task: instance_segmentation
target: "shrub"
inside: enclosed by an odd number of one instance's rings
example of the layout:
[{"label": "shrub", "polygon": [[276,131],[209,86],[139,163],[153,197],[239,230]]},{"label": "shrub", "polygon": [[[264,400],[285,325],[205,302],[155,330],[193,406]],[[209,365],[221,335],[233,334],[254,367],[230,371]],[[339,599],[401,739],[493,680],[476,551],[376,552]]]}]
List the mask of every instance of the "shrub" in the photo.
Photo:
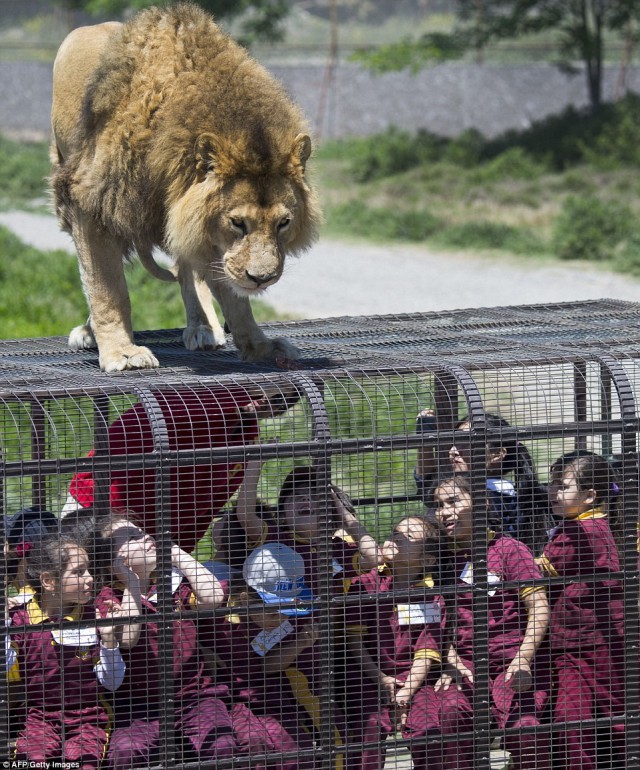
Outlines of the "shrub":
[{"label": "shrub", "polygon": [[457,137],[449,142],[446,147],[443,155],[443,159],[460,166],[467,168],[476,166],[481,160],[485,144],[485,140],[482,134],[478,131],[474,129],[469,129],[464,131]]},{"label": "shrub", "polygon": [[432,235],[440,226],[439,222],[433,215],[423,211],[395,211],[383,208],[369,208],[363,203],[355,200],[331,209],[327,216],[330,226],[339,231],[353,235],[386,240],[396,240],[421,241]]},{"label": "shrub", "polygon": [[23,204],[37,198],[42,198],[46,191],[46,177],[50,170],[46,143],[32,143],[16,142],[0,135],[0,202],[4,205],[12,205]]},{"label": "shrub", "polygon": [[479,183],[497,182],[506,179],[531,180],[537,179],[547,170],[544,161],[536,160],[521,147],[512,147],[473,171],[472,178],[474,182]]},{"label": "shrub", "polygon": [[444,245],[457,248],[499,249],[521,254],[530,254],[543,252],[546,248],[543,242],[527,229],[515,228],[505,224],[483,221],[485,222],[469,222],[447,226],[438,234],[437,240]]},{"label": "shrub", "polygon": [[612,258],[616,246],[632,235],[634,228],[634,218],[631,209],[627,206],[618,202],[604,202],[594,196],[569,196],[565,201],[555,223],[552,242],[556,255],[563,259],[607,260]]},{"label": "shrub", "polygon": [[392,127],[384,133],[358,141],[348,142],[353,154],[351,161],[351,173],[355,181],[362,183],[390,176],[407,170],[423,163],[436,160],[441,154],[446,140],[424,131],[420,131],[414,136],[407,132]]}]

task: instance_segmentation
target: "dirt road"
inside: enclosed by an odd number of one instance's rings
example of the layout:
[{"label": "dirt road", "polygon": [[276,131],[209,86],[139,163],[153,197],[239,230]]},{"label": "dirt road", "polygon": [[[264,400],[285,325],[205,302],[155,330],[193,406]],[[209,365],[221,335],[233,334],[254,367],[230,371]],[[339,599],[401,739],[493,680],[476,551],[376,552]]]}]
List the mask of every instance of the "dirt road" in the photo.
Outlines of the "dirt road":
[{"label": "dirt road", "polygon": [[[383,245],[323,238],[312,250],[300,258],[288,260],[283,279],[263,295],[263,299],[280,311],[307,318],[444,310],[457,308],[556,302],[603,298],[640,301],[640,280],[606,271],[587,264],[550,262],[505,256],[479,256],[468,253],[437,252],[425,246],[400,244]],[[39,249],[59,248],[73,251],[72,239],[59,231],[55,218],[20,212],[0,213],[0,221],[25,241]]]}]

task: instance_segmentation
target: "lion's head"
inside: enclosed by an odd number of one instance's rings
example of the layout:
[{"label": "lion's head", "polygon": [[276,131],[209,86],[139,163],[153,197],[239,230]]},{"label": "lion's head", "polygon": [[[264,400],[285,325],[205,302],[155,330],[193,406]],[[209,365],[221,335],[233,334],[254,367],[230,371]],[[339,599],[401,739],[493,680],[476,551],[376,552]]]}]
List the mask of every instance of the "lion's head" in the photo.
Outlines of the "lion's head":
[{"label": "lion's head", "polygon": [[168,207],[166,245],[175,257],[206,263],[213,272],[214,280],[226,281],[238,295],[253,296],[278,281],[283,271],[285,256],[305,249],[316,239],[319,211],[315,197],[305,178],[306,163],[311,153],[311,140],[305,133],[280,139],[281,149],[273,148],[256,155],[254,142],[235,138],[233,143],[205,132],[196,138],[193,160],[194,174]]}]

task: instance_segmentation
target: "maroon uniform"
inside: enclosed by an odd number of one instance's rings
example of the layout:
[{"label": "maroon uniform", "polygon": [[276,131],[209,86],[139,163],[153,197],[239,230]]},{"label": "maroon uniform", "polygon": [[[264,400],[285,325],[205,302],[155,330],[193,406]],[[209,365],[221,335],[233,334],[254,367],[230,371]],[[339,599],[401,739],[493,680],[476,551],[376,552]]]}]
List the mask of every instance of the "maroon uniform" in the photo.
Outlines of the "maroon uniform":
[{"label": "maroon uniform", "polygon": [[[175,728],[186,749],[201,759],[216,759],[231,755],[236,749],[227,699],[228,689],[222,685],[216,685],[205,672],[198,645],[198,628],[194,620],[186,618],[173,623],[173,668],[175,715]],[[127,671],[122,685],[116,694],[115,705],[116,728],[111,739],[108,756],[112,769],[117,770],[149,764],[159,746],[159,705],[170,696],[163,685],[163,670],[170,662],[160,660],[159,655],[157,622],[141,623],[141,637],[131,650],[123,650]],[[175,610],[185,612],[193,608],[193,593],[187,582],[181,582],[174,593]],[[120,602],[121,593],[106,586],[99,595],[98,605],[105,616],[108,601]],[[156,615],[155,587],[142,600],[144,615]]]},{"label": "maroon uniform", "polygon": [[[540,559],[541,566],[549,576],[566,578],[570,583],[552,587],[551,603],[550,641],[556,697],[554,705],[554,722],[581,721],[593,719],[599,716],[613,717],[624,713],[624,685],[623,608],[622,589],[619,581],[607,579],[608,574],[619,570],[619,557],[607,516],[598,509],[585,512],[574,519],[565,519],[554,529]],[[557,735],[557,767],[573,770],[591,770],[596,767],[596,739],[594,727],[573,727]],[[616,750],[623,751],[624,725],[613,726],[613,739]]]},{"label": "maroon uniform", "polygon": [[[352,605],[347,609],[347,635],[362,635],[364,646],[381,671],[402,681],[406,680],[415,657],[427,657],[437,662],[441,661],[442,641],[445,625],[445,609],[442,597],[430,597],[422,601],[417,597],[396,599],[394,595],[394,578],[388,567],[380,566],[352,580],[348,594],[382,594],[377,603]],[[348,734],[353,742],[378,742],[377,748],[363,750],[360,762],[355,756],[349,762],[350,767],[361,767],[365,770],[383,770],[385,758],[384,739],[395,731],[389,707],[381,704],[377,686],[362,672],[346,672],[347,684],[347,712]],[[431,576],[426,576],[411,588],[433,587]]]},{"label": "maroon uniform", "polygon": [[[527,622],[527,612],[521,600],[529,593],[544,589],[532,585],[517,589],[500,589],[499,582],[540,580],[541,574],[529,549],[522,542],[507,536],[493,535],[488,547],[487,560],[490,588],[488,600],[489,668],[491,683],[491,710],[497,726],[501,728],[539,725],[548,697],[548,672],[540,660],[532,668],[534,685],[526,693],[515,693],[505,679],[506,669],[517,653],[523,641]],[[446,735],[473,731],[473,689],[465,678],[460,692],[455,686],[435,692],[432,686],[424,688],[416,696],[408,726],[415,734],[438,731]],[[453,645],[465,666],[473,672],[473,626],[472,593],[461,592],[455,596],[455,619],[449,618],[454,629]],[[507,737],[505,744],[517,768],[545,770],[549,767],[549,740],[532,734]],[[427,761],[429,770],[473,770],[474,764],[472,740],[445,743],[429,750]],[[460,585],[473,584],[473,571],[470,552],[460,550],[455,553],[455,567]]]},{"label": "maroon uniform", "polygon": [[[241,408],[250,403],[251,396],[239,387],[228,388],[218,387],[181,392],[158,392],[154,394],[158,402],[166,425],[170,450],[216,448],[254,443],[259,431],[256,414],[243,412]],[[210,526],[213,517],[226,503],[242,483],[244,472],[244,463],[219,461],[214,463],[171,468],[171,503],[173,514],[171,540],[190,552]],[[154,536],[156,523],[156,477],[154,469],[122,469],[111,473],[110,499],[112,508],[132,512],[140,526]],[[138,403],[126,412],[108,428],[110,455],[151,453],[154,449],[153,431],[143,404]],[[90,471],[74,475],[69,489],[70,495],[83,507],[91,507],[94,499],[94,479]]]},{"label": "maroon uniform", "polygon": [[[300,554],[303,558],[309,586],[316,594],[323,584],[323,581],[318,566],[318,549],[317,545],[304,538],[298,536],[276,522],[270,521],[263,523],[264,532],[262,542],[257,544],[253,547],[269,542],[278,542],[288,546]],[[341,594],[347,589],[352,579],[360,574],[360,555],[357,544],[349,534],[333,535],[330,545],[330,556],[332,560],[332,566],[334,590]]]},{"label": "maroon uniform", "polygon": [[[98,768],[107,744],[110,724],[108,705],[93,669],[100,658],[98,639],[94,628],[81,635],[74,629],[60,631],[48,629],[40,631],[26,631],[12,635],[12,646],[16,652],[19,678],[23,685],[26,709],[26,724],[19,734],[16,745],[16,759],[26,759],[32,762],[51,760],[78,762],[82,770]],[[14,626],[38,625],[44,622],[58,622],[64,619],[44,616],[34,597],[24,605],[10,610],[10,624]],[[80,620],[80,615],[63,620]]]},{"label": "maroon uniform", "polygon": [[[215,620],[214,649],[219,666],[219,674],[228,684],[233,699],[232,716],[235,737],[243,752],[252,755],[267,753],[297,752],[301,749],[312,749],[314,736],[320,728],[320,704],[315,692],[315,682],[320,674],[317,656],[317,646],[304,649],[286,670],[269,673],[265,672],[265,656],[273,649],[277,656],[277,647],[295,640],[299,629],[309,622],[308,618],[282,617],[282,626],[271,633],[265,632],[247,617],[231,614]],[[276,757],[268,763],[284,770],[314,766],[313,756],[305,758],[291,758],[279,761]],[[341,715],[336,712],[335,717],[336,726],[334,740],[341,746],[343,730]],[[253,768],[265,766],[252,763]]]}]

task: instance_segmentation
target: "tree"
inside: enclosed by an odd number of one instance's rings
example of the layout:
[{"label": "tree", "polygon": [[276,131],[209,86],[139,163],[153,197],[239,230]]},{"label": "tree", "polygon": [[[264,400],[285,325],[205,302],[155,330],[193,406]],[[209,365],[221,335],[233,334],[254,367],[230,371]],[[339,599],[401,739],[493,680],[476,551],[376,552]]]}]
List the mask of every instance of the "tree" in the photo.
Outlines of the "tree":
[{"label": "tree", "polygon": [[[214,15],[217,19],[238,20],[240,24],[239,40],[246,45],[259,41],[272,42],[283,39],[283,22],[290,10],[292,0],[195,0],[197,4]],[[68,9],[82,9],[92,14],[113,17],[120,17],[128,11],[136,11],[152,6],[166,6],[171,4],[172,0],[60,0],[62,6]]]},{"label": "tree", "polygon": [[596,111],[602,103],[602,80],[605,51],[605,32],[613,32],[628,35],[632,25],[640,19],[640,0],[458,0],[457,26],[449,35],[426,34],[417,40],[405,40],[384,48],[359,54],[357,59],[378,72],[411,68],[415,71],[429,63],[458,58],[471,48],[479,51],[490,42],[551,30],[557,32],[560,58],[558,65],[565,70],[571,70],[576,60],[583,61],[592,110]]}]

